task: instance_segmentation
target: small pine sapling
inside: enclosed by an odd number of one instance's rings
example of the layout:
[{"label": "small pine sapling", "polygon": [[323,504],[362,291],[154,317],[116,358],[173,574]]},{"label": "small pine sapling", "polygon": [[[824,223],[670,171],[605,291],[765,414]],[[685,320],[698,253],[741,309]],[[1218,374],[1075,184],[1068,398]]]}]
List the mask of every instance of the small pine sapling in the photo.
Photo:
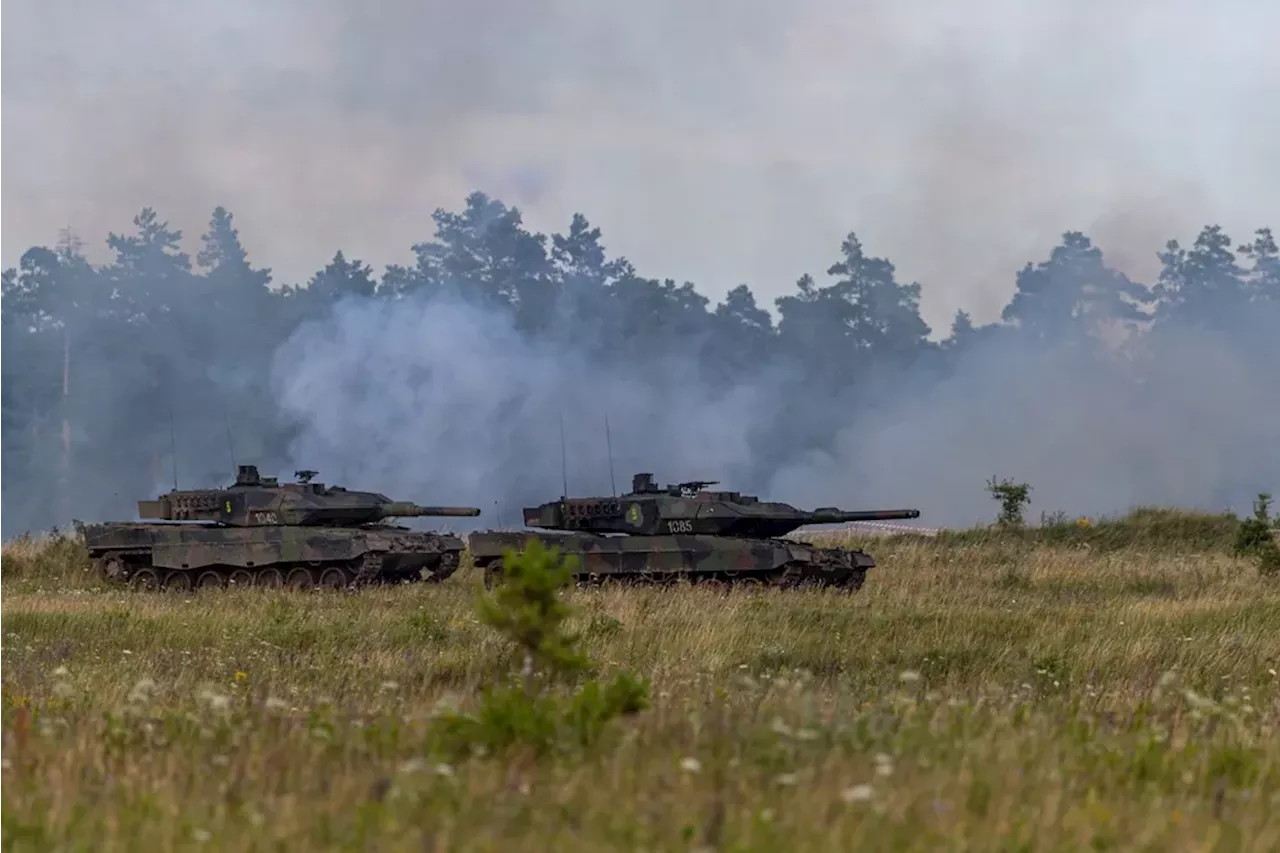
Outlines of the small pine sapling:
[{"label": "small pine sapling", "polygon": [[[565,630],[565,623],[575,610],[560,597],[573,575],[575,559],[532,539],[524,552],[506,551],[499,583],[492,592],[481,592],[476,606],[480,620],[504,636],[524,657],[517,683],[506,680],[486,689],[474,713],[448,713],[437,722],[440,748],[454,758],[497,753],[518,746],[539,756],[572,748],[586,748],[597,742],[613,720],[640,712],[649,706],[649,682],[623,670],[603,684],[592,676],[596,667],[580,644],[582,638]],[[566,695],[555,689],[558,682],[562,688],[587,676],[586,680]]]},{"label": "small pine sapling", "polygon": [[1273,533],[1274,522],[1270,517],[1271,494],[1263,492],[1259,494],[1254,504],[1254,516],[1240,523],[1234,548],[1236,556],[1253,558],[1257,560],[1260,573],[1269,576],[1280,576],[1280,548]]}]

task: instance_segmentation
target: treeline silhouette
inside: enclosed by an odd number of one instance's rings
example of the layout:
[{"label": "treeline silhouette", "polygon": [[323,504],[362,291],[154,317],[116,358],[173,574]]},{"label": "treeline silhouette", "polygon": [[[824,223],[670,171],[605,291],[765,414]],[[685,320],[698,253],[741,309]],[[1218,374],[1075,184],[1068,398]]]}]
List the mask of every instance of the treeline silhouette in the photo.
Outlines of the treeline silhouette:
[{"label": "treeline silhouette", "polygon": [[[1134,352],[1158,353],[1188,333],[1220,334],[1242,357],[1268,359],[1280,351],[1280,253],[1270,229],[1260,229],[1239,246],[1217,225],[1206,226],[1188,247],[1171,239],[1159,256],[1163,266],[1155,282],[1139,283],[1111,267],[1085,234],[1068,231],[1046,259],[1016,271],[1016,290],[997,323],[979,327],[961,310],[944,339],[934,340],[919,311],[921,284],[900,281],[891,261],[871,255],[851,232],[817,274],[803,274],[776,303],[776,321],[743,283],[714,305],[689,282],[644,278],[625,258],[608,256],[600,230],[576,214],[565,232],[548,236],[525,229],[519,210],[476,191],[459,211],[434,212],[435,236],[413,246],[414,264],[389,266],[381,273],[340,251],[304,285],[273,286],[271,270],[254,266],[239,240],[231,212],[216,208],[194,260],[179,249],[181,233],[148,207],[134,219],[132,233],[107,235],[115,259],[101,266],[86,261],[77,235],[64,232],[55,247],[32,246],[3,277],[3,500],[5,536],[84,517],[132,517],[133,502],[178,475],[184,487],[228,480],[230,456],[271,469],[291,464],[290,445],[299,427],[274,402],[272,379],[281,343],[345,299],[378,300],[449,296],[510,316],[522,336],[588,352],[593,364],[643,365],[647,359],[687,359],[710,387],[772,370],[791,377],[774,405],[793,416],[773,421],[788,447],[799,453],[826,447],[844,423],[835,399],[870,404],[904,386],[948,382],[971,352],[1058,351],[1084,364],[1142,371]],[[817,396],[825,402],[807,415],[805,402]]]}]

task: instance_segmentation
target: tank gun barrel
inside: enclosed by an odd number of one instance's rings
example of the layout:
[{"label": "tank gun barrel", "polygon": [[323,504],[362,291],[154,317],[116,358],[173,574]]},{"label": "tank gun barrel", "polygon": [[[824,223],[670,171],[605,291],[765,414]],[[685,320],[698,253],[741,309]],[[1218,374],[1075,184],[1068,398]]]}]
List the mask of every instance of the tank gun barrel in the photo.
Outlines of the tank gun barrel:
[{"label": "tank gun barrel", "polygon": [[379,514],[384,517],[469,517],[478,516],[481,512],[480,508],[456,506],[423,506],[410,502],[390,502],[379,505]]},{"label": "tank gun barrel", "polygon": [[850,511],[843,511],[835,508],[826,507],[816,509],[810,513],[806,523],[811,524],[830,524],[854,522],[899,520],[919,518],[920,514],[919,509],[905,509]]}]

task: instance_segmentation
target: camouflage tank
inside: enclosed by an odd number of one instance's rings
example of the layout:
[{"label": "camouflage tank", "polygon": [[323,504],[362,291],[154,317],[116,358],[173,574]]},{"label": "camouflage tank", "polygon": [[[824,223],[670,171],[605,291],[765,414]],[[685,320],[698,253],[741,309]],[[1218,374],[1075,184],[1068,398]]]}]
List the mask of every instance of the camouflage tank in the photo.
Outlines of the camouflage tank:
[{"label": "camouflage tank", "polygon": [[487,531],[470,533],[469,546],[477,566],[483,569],[490,585],[500,573],[504,549],[520,550],[531,537],[578,558],[578,582],[611,579],[651,582],[682,579],[761,583],[786,587],[810,583],[858,590],[876,561],[867,553],[857,549],[825,548],[780,538],[803,526],[864,521],[918,518],[918,509],[846,511],[831,508],[803,511],[785,503],[763,501],[737,492],[706,490],[716,481],[695,481],[659,488],[649,473],[634,476],[631,492],[618,497],[566,498],[523,509],[524,525],[534,531]]},{"label": "camouflage tank", "polygon": [[276,478],[260,476],[255,465],[241,465],[234,484],[226,488],[171,491],[157,499],[138,501],[139,518],[159,523],[114,522],[79,526],[91,559],[107,580],[145,589],[163,588],[179,590],[232,584],[238,586],[344,587],[353,584],[407,580],[441,581],[456,570],[465,543],[455,535],[417,531],[387,523],[387,519],[413,517],[459,517],[480,515],[479,508],[428,506],[390,500],[386,495],[311,482],[316,471],[296,471],[297,483],[279,484]]}]

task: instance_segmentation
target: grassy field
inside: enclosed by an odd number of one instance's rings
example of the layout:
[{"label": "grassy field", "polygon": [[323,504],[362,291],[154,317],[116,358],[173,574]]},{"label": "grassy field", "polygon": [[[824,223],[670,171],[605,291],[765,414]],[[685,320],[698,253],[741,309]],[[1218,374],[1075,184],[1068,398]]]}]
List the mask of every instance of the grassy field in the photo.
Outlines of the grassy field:
[{"label": "grassy field", "polygon": [[5,850],[341,849],[360,850],[1144,850],[1280,850],[1280,588],[1230,553],[1226,521],[1152,516],[1121,527],[1019,536],[955,533],[929,540],[894,537],[861,542],[880,560],[861,593],[600,589],[569,592],[589,651],[605,672],[626,668],[652,681],[652,708],[616,723],[606,739],[584,750],[541,760],[522,753],[445,763],[428,734],[433,714],[474,701],[478,689],[518,663],[501,637],[476,620],[473,572],[463,571],[440,587],[403,587],[350,594],[231,591],[180,598],[97,589],[71,543],[22,543],[6,548],[3,565],[3,844]]}]

